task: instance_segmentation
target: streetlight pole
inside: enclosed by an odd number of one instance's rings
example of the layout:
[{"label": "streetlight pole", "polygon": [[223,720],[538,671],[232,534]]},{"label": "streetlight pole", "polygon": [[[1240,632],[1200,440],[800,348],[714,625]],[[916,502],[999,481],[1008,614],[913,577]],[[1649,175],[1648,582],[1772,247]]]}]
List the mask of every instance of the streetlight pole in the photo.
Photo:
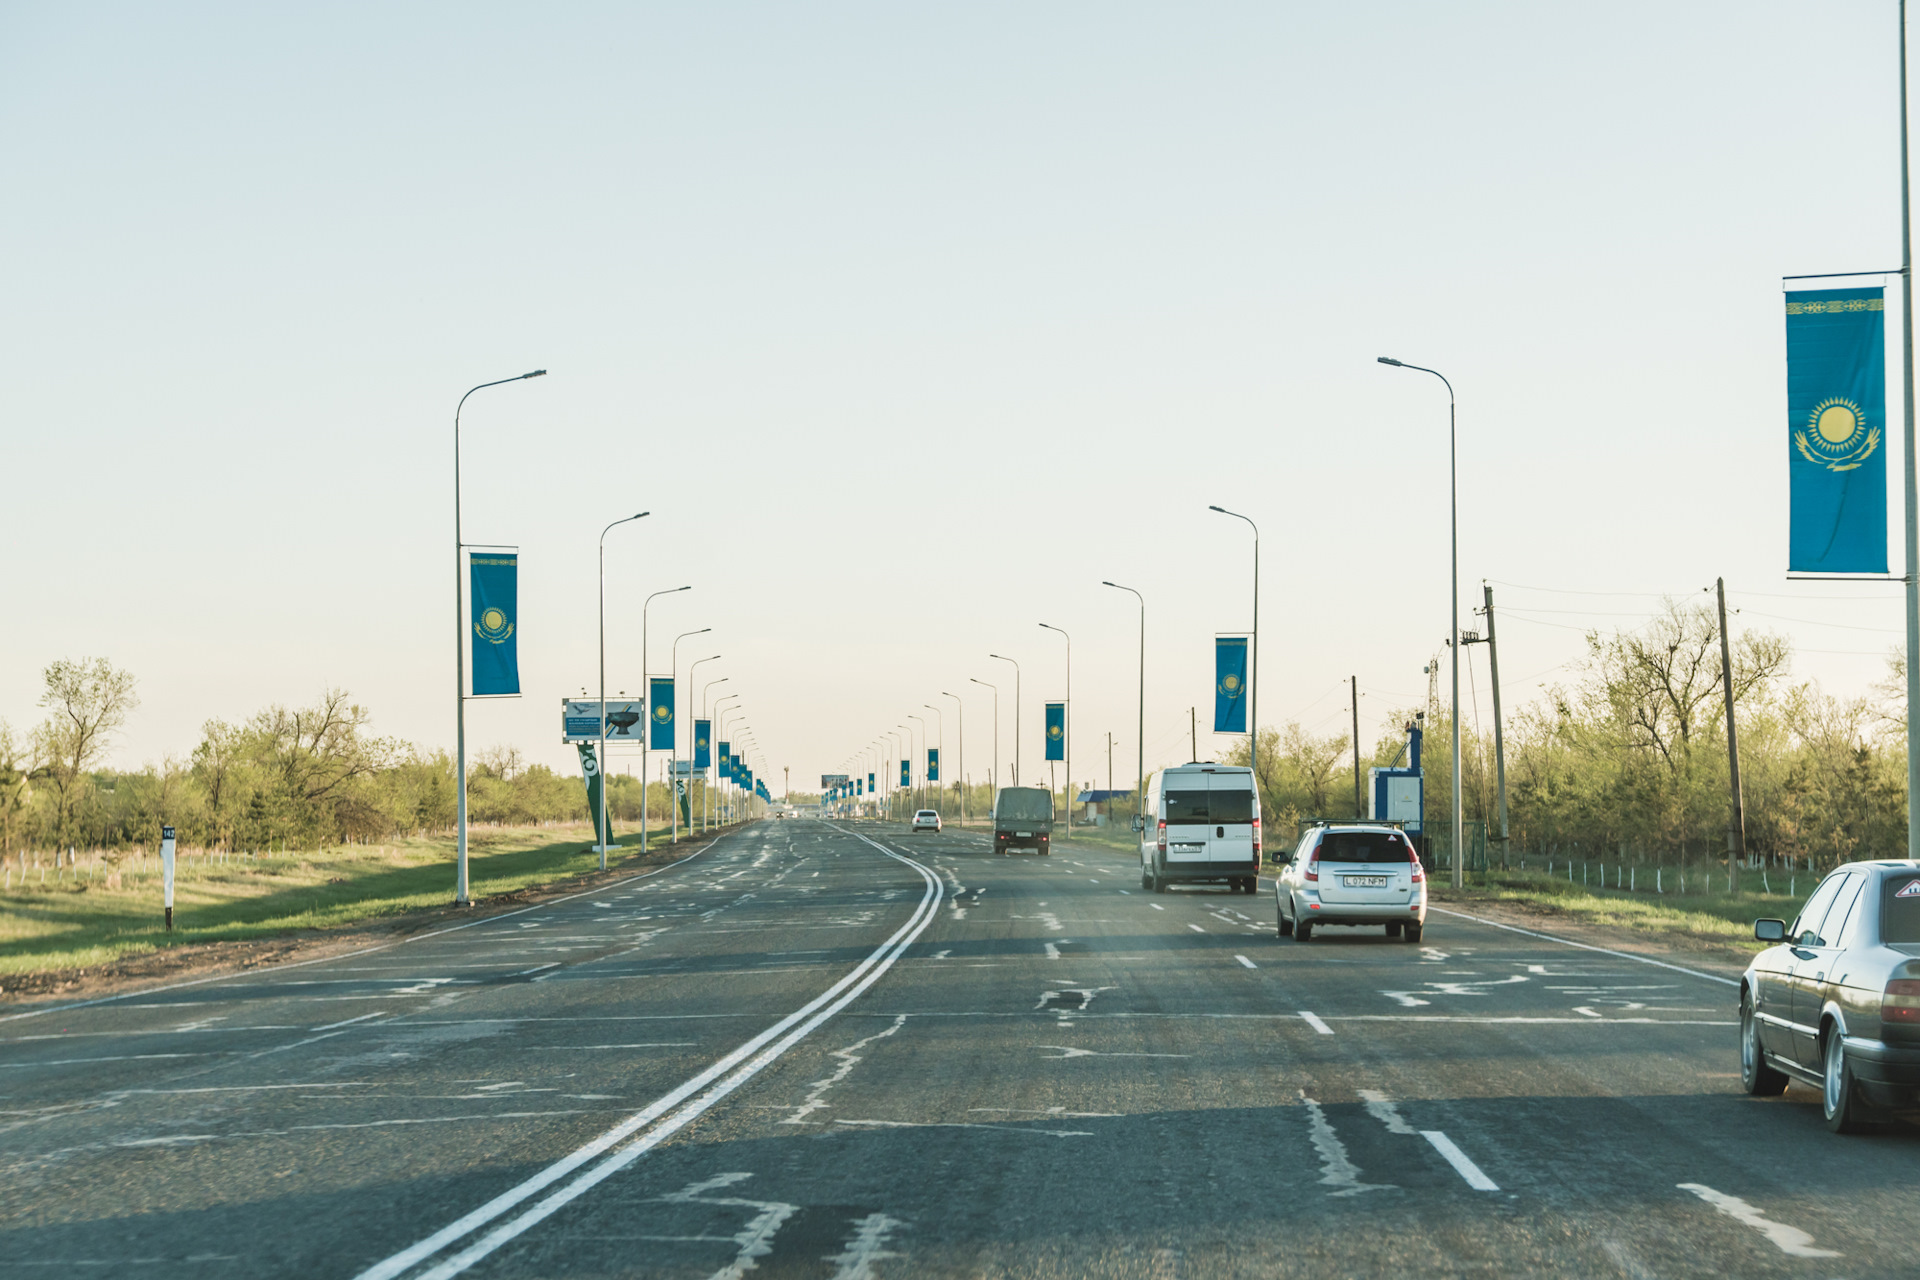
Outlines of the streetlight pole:
[{"label": "streetlight pole", "polygon": [[655,592],[646,597],[643,604],[642,647],[642,680],[644,705],[649,713],[644,717],[649,729],[642,735],[642,838],[641,848],[643,856],[648,848],[648,758],[651,733],[651,681],[647,640],[648,611],[652,600],[660,596],[690,590],[690,585]]},{"label": "streetlight pole", "polygon": [[1449,393],[1450,538],[1451,558],[1451,628],[1449,646],[1452,656],[1451,762],[1452,776],[1452,884],[1456,889],[1464,886],[1464,829],[1462,805],[1460,700],[1460,635],[1458,605],[1458,520],[1456,408],[1454,391],[1449,380],[1437,371],[1384,356],[1377,359],[1379,363],[1428,373],[1440,379]]},{"label": "streetlight pole", "polygon": [[[698,720],[689,725],[689,768],[687,776],[687,792],[689,803],[689,836],[693,833],[692,817],[690,808],[691,790],[695,760],[697,756],[697,746]],[[688,668],[689,682],[689,708],[691,712],[691,693],[694,686],[694,672],[699,665],[718,659],[721,655],[716,654],[706,658],[693,661]],[[705,790],[703,785],[703,807]]]},{"label": "streetlight pole", "polygon": [[1135,589],[1103,580],[1104,585],[1134,594],[1139,602],[1140,665],[1138,715],[1137,780],[1135,799],[1135,831],[1144,831],[1144,597]]},{"label": "streetlight pole", "polygon": [[1069,776],[1067,781],[1068,795],[1066,806],[1066,819],[1067,840],[1071,840],[1073,772],[1071,766],[1071,750],[1072,736],[1071,721],[1072,709],[1071,686],[1071,637],[1063,628],[1040,622],[1042,628],[1052,630],[1062,635],[1066,642],[1066,701],[1063,727],[1065,739],[1063,745],[1064,767]]},{"label": "streetlight pole", "polygon": [[925,730],[924,718],[910,713],[908,717],[919,724],[922,744],[922,752],[918,761],[921,778],[921,799],[915,808],[924,807],[927,788],[930,784],[926,767],[925,749],[928,744],[927,737]]},{"label": "streetlight pole", "polygon": [[[720,741],[725,719],[721,709],[727,703],[738,699],[742,696],[738,694],[729,694],[716,699],[713,705],[714,722],[713,729],[713,737],[716,744]],[[726,809],[729,793],[723,788],[716,805],[722,821],[722,825],[726,824],[728,815]]]},{"label": "streetlight pole", "polygon": [[619,525],[646,517],[651,512],[644,512],[612,522],[604,528],[599,539],[599,638],[600,734],[598,764],[601,785],[596,850],[599,855],[599,870],[606,870],[611,834],[608,810],[608,793],[611,781],[606,736],[607,715],[605,705],[605,624],[604,549],[606,533]]},{"label": "streetlight pole", "polygon": [[993,693],[993,776],[989,789],[989,801],[992,806],[1000,785],[998,771],[998,705],[996,685],[970,677],[971,682],[988,687]]},{"label": "streetlight pole", "polygon": [[964,701],[956,694],[942,691],[942,696],[953,698],[956,702],[957,717],[958,781],[961,802],[960,809],[960,823],[963,829],[966,825],[968,801],[966,776],[964,768]]},{"label": "streetlight pole", "polygon": [[669,786],[669,798],[672,811],[672,841],[677,842],[680,811],[679,798],[679,785],[680,779],[677,766],[678,720],[677,675],[677,647],[680,640],[693,636],[710,632],[712,628],[708,627],[677,635],[670,648],[670,680],[674,689],[675,710],[670,751]]},{"label": "streetlight pole", "polygon": [[456,906],[471,906],[468,869],[467,788],[464,724],[464,704],[467,699],[464,663],[466,639],[466,627],[463,573],[464,544],[462,526],[460,469],[460,417],[466,399],[478,390],[546,375],[546,370],[538,369],[513,378],[492,381],[472,387],[457,403],[454,424],[454,500],[456,533],[455,600],[456,622],[456,760],[457,782],[457,841]]},{"label": "streetlight pole", "polygon": [[1021,745],[1020,732],[1021,674],[1018,662],[1002,655],[990,654],[990,658],[1007,661],[1015,667],[1016,673],[1015,718],[1015,742],[1014,746],[1015,764],[1015,785],[1021,785]]},{"label": "streetlight pole", "polygon": [[[715,684],[727,682],[730,678],[722,677],[703,686],[701,693],[701,718],[709,723],[709,769],[713,768],[712,759],[714,745],[717,741],[717,736],[713,731],[713,725],[708,713],[708,693]],[[706,834],[710,828],[710,813],[711,781],[703,771],[702,835]]]},{"label": "streetlight pole", "polygon": [[1902,266],[1903,450],[1904,547],[1905,557],[1905,668],[1907,699],[1908,859],[1920,858],[1920,775],[1920,743],[1915,742],[1916,721],[1920,718],[1920,488],[1915,465],[1916,431],[1912,256],[1909,171],[1906,0],[1900,0],[1899,13],[1901,232]]},{"label": "streetlight pole", "polygon": [[[947,759],[944,749],[944,718],[942,710],[934,704],[922,704],[928,709],[935,710],[939,747],[942,755],[941,768],[949,771],[951,762]],[[938,780],[942,784],[941,788],[933,790],[936,801],[936,808],[944,819],[944,806],[940,793],[944,790],[945,778]],[[929,787],[937,780],[929,778]]]},{"label": "streetlight pole", "polygon": [[1256,794],[1259,790],[1259,776],[1257,762],[1258,739],[1257,698],[1259,687],[1258,659],[1259,655],[1258,637],[1259,621],[1258,605],[1259,587],[1259,531],[1256,523],[1249,517],[1216,505],[1210,505],[1209,510],[1243,520],[1252,528],[1254,537],[1253,572],[1253,612],[1249,680],[1249,714],[1250,764],[1254,777]]}]

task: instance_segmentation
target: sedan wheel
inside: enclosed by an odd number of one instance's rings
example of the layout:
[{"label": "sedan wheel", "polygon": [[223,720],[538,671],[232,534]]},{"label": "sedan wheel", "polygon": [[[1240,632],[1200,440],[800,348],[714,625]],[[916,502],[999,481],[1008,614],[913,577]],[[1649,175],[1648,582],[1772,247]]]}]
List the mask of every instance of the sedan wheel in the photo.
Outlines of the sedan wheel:
[{"label": "sedan wheel", "polygon": [[1860,1133],[1867,1128],[1867,1108],[1860,1098],[1860,1091],[1846,1058],[1844,1037],[1838,1027],[1828,1029],[1824,1055],[1825,1069],[1822,1093],[1823,1116],[1830,1131],[1842,1134]]},{"label": "sedan wheel", "polygon": [[1743,996],[1740,1008],[1741,1062],[1741,1077],[1743,1088],[1752,1096],[1778,1096],[1788,1085],[1788,1076],[1766,1064],[1759,1040],[1758,1023],[1749,998]]}]

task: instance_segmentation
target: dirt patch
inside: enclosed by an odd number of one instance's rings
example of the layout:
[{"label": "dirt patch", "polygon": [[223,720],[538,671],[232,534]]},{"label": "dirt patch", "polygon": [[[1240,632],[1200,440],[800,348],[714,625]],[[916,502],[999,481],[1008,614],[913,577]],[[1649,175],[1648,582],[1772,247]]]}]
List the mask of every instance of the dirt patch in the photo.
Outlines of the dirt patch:
[{"label": "dirt patch", "polygon": [[0,1009],[26,1009],[42,999],[90,999],[117,994],[155,982],[191,980],[294,962],[307,962],[397,942],[450,922],[465,922],[592,889],[690,855],[703,841],[685,839],[619,863],[618,867],[481,899],[469,908],[441,907],[324,930],[295,931],[273,937],[171,946],[97,966],[8,974],[0,982]]}]

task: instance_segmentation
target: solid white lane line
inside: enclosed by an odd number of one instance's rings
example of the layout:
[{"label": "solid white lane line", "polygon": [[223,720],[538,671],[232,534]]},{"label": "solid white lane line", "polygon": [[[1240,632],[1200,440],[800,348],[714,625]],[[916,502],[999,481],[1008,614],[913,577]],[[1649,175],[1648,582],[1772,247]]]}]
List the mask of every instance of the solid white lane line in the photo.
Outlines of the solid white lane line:
[{"label": "solid white lane line", "polygon": [[1442,1131],[1421,1131],[1421,1135],[1443,1156],[1473,1189],[1484,1191],[1498,1191],[1499,1187],[1478,1168]]},{"label": "solid white lane line", "polygon": [[1300,1011],[1300,1017],[1305,1021],[1318,1033],[1324,1035],[1331,1035],[1335,1034],[1332,1028],[1324,1021],[1314,1013],[1306,1011]]},{"label": "solid white lane line", "polygon": [[[217,982],[230,982],[239,977],[304,967],[389,950],[473,927],[490,924],[529,912],[559,905],[604,889],[583,891],[495,916],[491,916],[393,942],[308,960],[261,966],[240,974],[222,973],[198,979],[135,990],[107,996],[0,1016],[1,1023],[94,1006]],[[681,859],[616,882],[610,888],[663,873],[715,847],[724,834]]]},{"label": "solid white lane line", "polygon": [[1699,971],[1643,956],[1570,940],[1553,935],[1508,925],[1463,913],[1429,905],[1429,910],[1486,925],[1490,927],[1552,942],[1572,948],[1591,951],[1658,967],[1729,986],[1738,986],[1738,980]]},{"label": "solid white lane line", "polygon": [[1783,1252],[1795,1257],[1810,1258],[1831,1258],[1844,1256],[1839,1252],[1813,1247],[1814,1238],[1803,1230],[1767,1219],[1760,1211],[1741,1198],[1725,1194],[1703,1184],[1693,1183],[1679,1183],[1678,1188],[1692,1193],[1720,1212],[1760,1231]]},{"label": "solid white lane line", "polygon": [[442,1280],[460,1273],[671,1136],[784,1054],[870,987],[936,918],[945,890],[938,876],[924,866],[857,833],[846,833],[921,873],[926,886],[921,902],[905,924],[828,990],[647,1107],[574,1152],[439,1231],[359,1273],[354,1280],[389,1280],[492,1222],[631,1137],[636,1139],[458,1254],[423,1273],[419,1280]]},{"label": "solid white lane line", "polygon": [[1240,964],[1249,969],[1257,969],[1258,966],[1246,956],[1237,954],[1235,958]]}]

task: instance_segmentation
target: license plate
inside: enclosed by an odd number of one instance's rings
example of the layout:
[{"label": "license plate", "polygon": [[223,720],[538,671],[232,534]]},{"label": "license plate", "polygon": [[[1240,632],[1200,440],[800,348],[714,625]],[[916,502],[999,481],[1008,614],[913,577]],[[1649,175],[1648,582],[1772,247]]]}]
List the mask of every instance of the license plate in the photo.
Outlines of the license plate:
[{"label": "license plate", "polygon": [[1174,850],[1182,852],[1191,852],[1200,851],[1204,849],[1206,845],[1199,843],[1176,843],[1171,846]]},{"label": "license plate", "polygon": [[1344,883],[1347,887],[1360,888],[1383,888],[1387,886],[1389,879],[1385,876],[1345,876]]},{"label": "license plate", "polygon": [[1031,838],[1032,834],[1030,831],[1017,831],[1013,834],[1018,838]]}]

